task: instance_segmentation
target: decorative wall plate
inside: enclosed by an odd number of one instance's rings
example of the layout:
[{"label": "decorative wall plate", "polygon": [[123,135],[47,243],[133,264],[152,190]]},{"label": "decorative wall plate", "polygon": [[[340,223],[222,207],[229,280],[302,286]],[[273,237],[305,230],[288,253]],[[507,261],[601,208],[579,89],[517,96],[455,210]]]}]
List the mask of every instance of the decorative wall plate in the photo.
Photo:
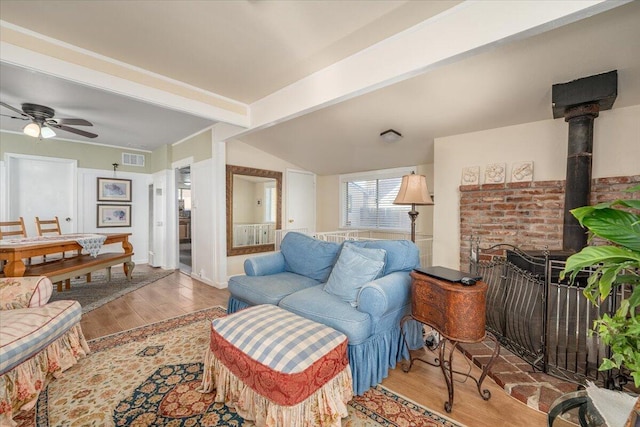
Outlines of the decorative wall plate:
[{"label": "decorative wall plate", "polygon": [[461,185],[479,185],[480,166],[475,166],[473,167],[466,167],[462,169]]},{"label": "decorative wall plate", "polygon": [[493,163],[495,164],[490,164],[486,166],[485,173],[485,178],[484,183],[487,184],[505,183],[505,177],[506,163]]},{"label": "decorative wall plate", "polygon": [[512,182],[531,182],[533,179],[533,161],[522,162],[514,163],[512,167],[511,176]]}]

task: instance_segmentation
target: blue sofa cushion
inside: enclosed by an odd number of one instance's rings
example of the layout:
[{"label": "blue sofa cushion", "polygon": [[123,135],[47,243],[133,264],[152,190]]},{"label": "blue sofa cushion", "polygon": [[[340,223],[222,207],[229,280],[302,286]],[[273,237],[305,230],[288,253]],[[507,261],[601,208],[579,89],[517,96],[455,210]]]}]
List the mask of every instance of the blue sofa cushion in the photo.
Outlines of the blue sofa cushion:
[{"label": "blue sofa cushion", "polygon": [[297,291],[313,286],[319,285],[319,282],[313,279],[290,272],[284,272],[265,276],[250,276],[242,275],[229,277],[228,288],[232,296],[250,305],[267,304],[277,305],[282,298]]},{"label": "blue sofa cushion", "polygon": [[376,249],[384,249],[387,255],[385,267],[381,276],[385,276],[393,272],[400,271],[410,271],[420,266],[420,262],[419,251],[416,245],[412,242],[408,240],[372,240],[370,241],[360,241],[350,242],[360,247]]},{"label": "blue sofa cushion", "polygon": [[306,318],[331,327],[347,335],[350,346],[359,344],[367,340],[370,336],[372,331],[371,318],[368,314],[356,310],[348,303],[335,296],[324,291],[322,286],[315,286],[294,293],[282,299],[278,305],[282,308]]},{"label": "blue sofa cushion", "polygon": [[382,249],[371,249],[358,247],[350,242],[345,242],[335,265],[324,288],[325,291],[336,296],[356,307],[356,302],[358,294],[363,285],[375,279],[382,273],[385,263],[386,251]]},{"label": "blue sofa cushion", "polygon": [[285,271],[288,271],[312,278],[320,282],[326,282],[336,261],[341,245],[337,243],[322,241],[300,233],[294,232],[290,232],[285,235],[281,244],[281,251],[285,260]]}]

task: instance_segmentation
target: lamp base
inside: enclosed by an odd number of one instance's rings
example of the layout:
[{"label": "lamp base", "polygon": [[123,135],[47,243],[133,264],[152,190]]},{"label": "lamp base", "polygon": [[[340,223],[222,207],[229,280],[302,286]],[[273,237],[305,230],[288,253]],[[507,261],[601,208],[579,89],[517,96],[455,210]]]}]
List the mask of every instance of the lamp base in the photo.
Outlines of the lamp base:
[{"label": "lamp base", "polygon": [[411,209],[408,213],[411,219],[411,240],[414,244],[415,242],[415,222],[417,217],[419,213],[416,209],[415,204],[412,204],[412,208]]}]

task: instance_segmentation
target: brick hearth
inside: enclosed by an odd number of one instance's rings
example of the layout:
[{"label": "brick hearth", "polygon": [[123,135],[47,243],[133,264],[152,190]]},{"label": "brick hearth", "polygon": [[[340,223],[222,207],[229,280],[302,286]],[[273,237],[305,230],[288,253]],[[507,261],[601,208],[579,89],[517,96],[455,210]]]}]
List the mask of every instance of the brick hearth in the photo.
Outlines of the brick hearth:
[{"label": "brick hearth", "polygon": [[[500,355],[493,364],[488,374],[499,386],[503,387],[508,394],[532,408],[547,413],[552,403],[561,395],[568,392],[576,391],[578,387],[575,383],[567,382],[540,372],[533,372],[530,365],[506,349],[500,348]],[[459,347],[462,351],[476,366],[483,368],[489,360],[492,353],[494,342],[488,339],[483,342],[472,344],[460,344]]]}]

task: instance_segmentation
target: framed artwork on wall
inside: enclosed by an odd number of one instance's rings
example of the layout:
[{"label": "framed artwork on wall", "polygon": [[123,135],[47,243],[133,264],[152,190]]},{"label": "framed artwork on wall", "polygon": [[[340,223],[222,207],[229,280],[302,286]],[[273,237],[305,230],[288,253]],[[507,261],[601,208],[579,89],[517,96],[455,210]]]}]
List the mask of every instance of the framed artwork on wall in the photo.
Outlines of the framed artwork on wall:
[{"label": "framed artwork on wall", "polygon": [[121,205],[99,204],[97,206],[97,228],[118,227],[131,227],[131,205]]},{"label": "framed artwork on wall", "polygon": [[127,202],[132,202],[131,179],[101,178],[97,178],[97,201],[104,201]]}]

